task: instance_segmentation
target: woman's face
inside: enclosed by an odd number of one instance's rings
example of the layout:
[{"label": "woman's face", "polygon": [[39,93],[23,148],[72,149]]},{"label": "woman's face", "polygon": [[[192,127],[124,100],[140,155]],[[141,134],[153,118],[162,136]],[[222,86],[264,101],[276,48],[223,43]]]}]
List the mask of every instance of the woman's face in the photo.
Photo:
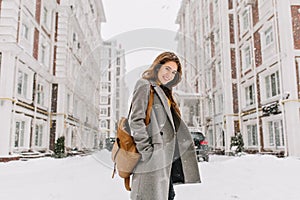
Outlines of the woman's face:
[{"label": "woman's face", "polygon": [[159,70],[157,75],[158,77],[159,82],[163,84],[164,85],[168,83],[173,80],[177,72],[178,67],[176,63],[173,61],[169,61],[167,62],[161,66]]}]

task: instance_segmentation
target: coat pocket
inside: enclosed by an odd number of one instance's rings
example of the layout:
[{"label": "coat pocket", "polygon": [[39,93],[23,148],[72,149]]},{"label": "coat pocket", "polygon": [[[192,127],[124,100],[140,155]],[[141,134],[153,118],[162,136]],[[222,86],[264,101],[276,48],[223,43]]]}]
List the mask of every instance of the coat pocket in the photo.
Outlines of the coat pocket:
[{"label": "coat pocket", "polygon": [[151,138],[152,142],[152,144],[162,144],[163,142],[163,132],[161,132],[153,134]]}]

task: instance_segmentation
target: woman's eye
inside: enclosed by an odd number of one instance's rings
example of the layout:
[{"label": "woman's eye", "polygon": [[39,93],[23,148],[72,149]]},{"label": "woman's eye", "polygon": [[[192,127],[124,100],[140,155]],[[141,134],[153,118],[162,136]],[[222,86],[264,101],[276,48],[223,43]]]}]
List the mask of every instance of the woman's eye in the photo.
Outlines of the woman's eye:
[{"label": "woman's eye", "polygon": [[170,67],[166,66],[165,69],[169,72],[170,72],[174,75],[176,75],[177,71],[172,71],[172,69]]}]

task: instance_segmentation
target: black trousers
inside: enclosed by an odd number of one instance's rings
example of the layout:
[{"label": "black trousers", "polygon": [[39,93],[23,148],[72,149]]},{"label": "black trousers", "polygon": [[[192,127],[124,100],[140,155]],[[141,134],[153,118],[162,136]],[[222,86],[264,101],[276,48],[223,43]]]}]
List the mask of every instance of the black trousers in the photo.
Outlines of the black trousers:
[{"label": "black trousers", "polygon": [[168,200],[173,200],[175,196],[175,193],[173,185],[172,177],[170,177],[169,191]]},{"label": "black trousers", "polygon": [[180,156],[178,142],[176,138],[176,142],[174,156],[172,165],[171,170],[170,182],[169,187],[169,191],[168,200],[173,200],[175,196],[175,191],[173,185],[173,183],[184,183],[184,176],[183,172],[181,159]]}]

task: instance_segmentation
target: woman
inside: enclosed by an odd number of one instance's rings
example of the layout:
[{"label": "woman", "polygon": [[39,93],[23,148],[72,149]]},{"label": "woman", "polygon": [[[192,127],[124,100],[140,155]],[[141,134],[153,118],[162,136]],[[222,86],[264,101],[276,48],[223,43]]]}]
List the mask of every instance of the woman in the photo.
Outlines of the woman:
[{"label": "woman", "polygon": [[[193,141],[186,125],[181,119],[179,109],[172,95],[172,88],[180,82],[182,73],[181,65],[177,56],[171,52],[164,52],[157,57],[152,64],[149,69],[144,72],[141,79],[137,81],[133,95],[132,106],[132,111],[130,121],[130,125],[137,148],[141,156],[141,160],[137,165],[133,174],[131,190],[131,199],[136,200],[170,200],[174,199],[175,193],[173,188],[173,184],[196,183],[200,183],[200,176]],[[147,127],[144,121],[146,113],[151,87],[154,91],[154,98],[150,120],[150,122]]]}]

